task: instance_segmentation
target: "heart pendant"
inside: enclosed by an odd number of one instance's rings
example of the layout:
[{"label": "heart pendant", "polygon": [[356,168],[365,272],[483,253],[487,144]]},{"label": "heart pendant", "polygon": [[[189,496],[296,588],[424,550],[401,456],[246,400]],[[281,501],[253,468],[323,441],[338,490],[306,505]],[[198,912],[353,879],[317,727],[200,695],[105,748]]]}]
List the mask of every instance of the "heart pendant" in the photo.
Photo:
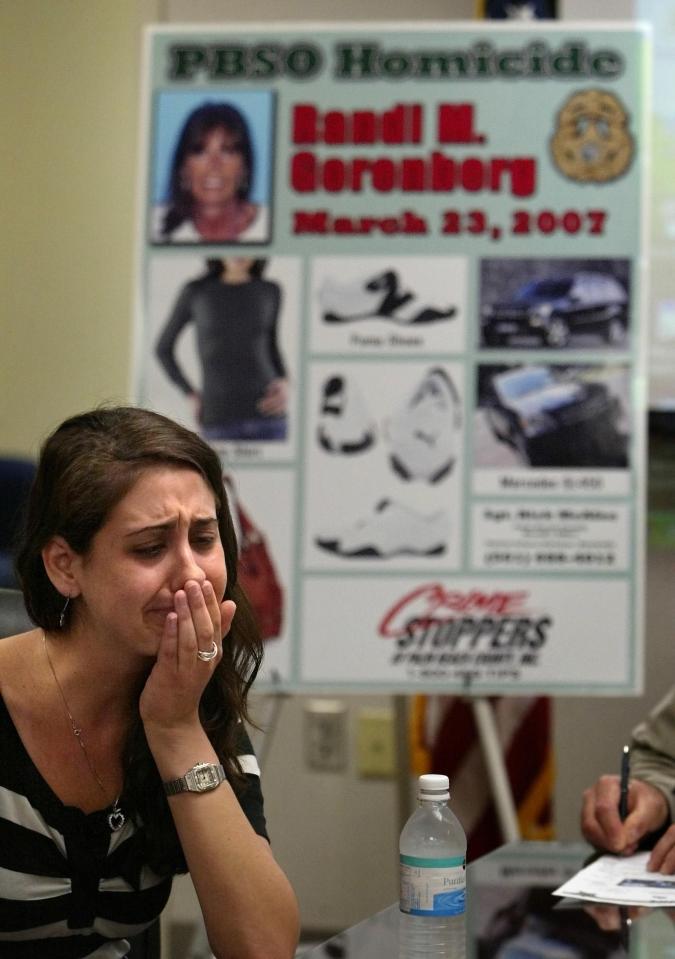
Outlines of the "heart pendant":
[{"label": "heart pendant", "polygon": [[124,813],[120,810],[114,810],[108,815],[107,820],[111,831],[116,832],[120,830],[124,825],[126,820]]}]

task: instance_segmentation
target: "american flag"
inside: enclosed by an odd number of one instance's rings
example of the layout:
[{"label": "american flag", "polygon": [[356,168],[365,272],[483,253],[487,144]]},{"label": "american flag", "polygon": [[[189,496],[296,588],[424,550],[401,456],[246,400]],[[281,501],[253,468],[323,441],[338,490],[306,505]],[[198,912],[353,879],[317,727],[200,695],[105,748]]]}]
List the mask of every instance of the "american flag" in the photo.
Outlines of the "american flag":
[{"label": "american flag", "polygon": [[[411,716],[411,757],[413,772],[418,775],[427,772],[446,774],[450,780],[450,805],[464,827],[468,842],[467,858],[472,861],[503,843],[482,750],[470,700],[459,697],[431,696],[415,696],[413,702]],[[532,840],[553,839],[552,805],[554,778],[554,765],[551,738],[551,705],[548,697],[491,697],[489,702],[494,712],[496,727],[503,751],[522,838]]]}]

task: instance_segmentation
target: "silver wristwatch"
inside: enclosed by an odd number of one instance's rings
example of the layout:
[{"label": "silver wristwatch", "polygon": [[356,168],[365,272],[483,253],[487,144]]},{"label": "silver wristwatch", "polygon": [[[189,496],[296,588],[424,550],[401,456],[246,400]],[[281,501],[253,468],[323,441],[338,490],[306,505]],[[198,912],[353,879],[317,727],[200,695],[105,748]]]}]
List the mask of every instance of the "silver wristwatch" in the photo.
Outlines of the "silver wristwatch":
[{"label": "silver wristwatch", "polygon": [[183,777],[163,783],[165,794],[169,796],[184,792],[195,792],[199,793],[211,791],[227,779],[223,765],[204,762],[200,762],[187,771]]}]

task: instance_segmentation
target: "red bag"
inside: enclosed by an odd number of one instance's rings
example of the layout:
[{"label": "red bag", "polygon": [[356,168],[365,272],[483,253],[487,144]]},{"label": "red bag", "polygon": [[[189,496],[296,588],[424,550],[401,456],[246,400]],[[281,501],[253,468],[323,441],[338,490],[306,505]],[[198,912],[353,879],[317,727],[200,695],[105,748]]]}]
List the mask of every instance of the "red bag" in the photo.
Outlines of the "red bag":
[{"label": "red bag", "polygon": [[256,618],[263,641],[280,636],[282,630],[283,610],[283,592],[265,538],[243,507],[235,492],[231,477],[227,476],[225,480],[227,486],[231,508],[238,531],[239,560],[238,565],[238,580],[248,598]]}]

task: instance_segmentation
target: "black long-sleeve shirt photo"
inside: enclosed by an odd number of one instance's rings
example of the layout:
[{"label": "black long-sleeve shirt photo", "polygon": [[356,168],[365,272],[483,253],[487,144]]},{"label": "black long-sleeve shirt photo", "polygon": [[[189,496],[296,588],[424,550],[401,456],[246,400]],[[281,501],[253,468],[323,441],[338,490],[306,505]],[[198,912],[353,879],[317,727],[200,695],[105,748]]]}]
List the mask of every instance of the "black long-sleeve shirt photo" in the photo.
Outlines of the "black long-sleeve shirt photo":
[{"label": "black long-sleeve shirt photo", "polygon": [[[261,416],[257,406],[271,380],[286,377],[285,366],[277,343],[277,327],[282,293],[276,282],[255,278],[243,283],[232,284],[215,277],[207,277],[189,282],[181,290],[157,344],[156,355],[170,379],[186,394],[201,393],[201,424],[206,427],[215,427]],[[202,388],[188,380],[175,358],[175,344],[182,330],[190,323],[195,323],[198,353],[203,373]]]}]

